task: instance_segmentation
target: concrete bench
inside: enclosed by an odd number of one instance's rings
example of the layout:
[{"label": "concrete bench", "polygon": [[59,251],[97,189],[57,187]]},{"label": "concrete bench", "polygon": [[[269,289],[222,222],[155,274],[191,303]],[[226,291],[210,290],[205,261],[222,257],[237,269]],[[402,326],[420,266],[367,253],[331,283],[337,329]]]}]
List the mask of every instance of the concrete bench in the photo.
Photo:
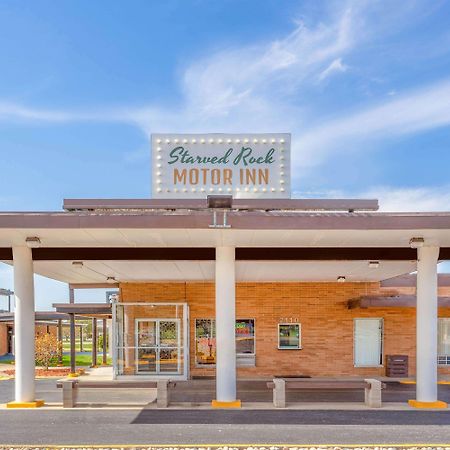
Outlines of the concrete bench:
[{"label": "concrete bench", "polygon": [[149,381],[125,381],[120,380],[108,381],[90,381],[68,380],[61,380],[57,382],[57,388],[62,388],[63,398],[63,408],[73,408],[77,405],[78,391],[82,389],[157,389],[157,408],[164,408],[168,407],[170,399],[169,391],[171,387],[175,387],[176,383],[167,380]]},{"label": "concrete bench", "polygon": [[377,408],[382,406],[381,390],[386,386],[378,380],[374,379],[356,380],[326,380],[304,379],[288,379],[276,378],[271,382],[267,382],[267,387],[273,390],[273,403],[276,408],[286,408],[286,390],[347,390],[364,389],[365,393],[365,403],[368,407]]}]

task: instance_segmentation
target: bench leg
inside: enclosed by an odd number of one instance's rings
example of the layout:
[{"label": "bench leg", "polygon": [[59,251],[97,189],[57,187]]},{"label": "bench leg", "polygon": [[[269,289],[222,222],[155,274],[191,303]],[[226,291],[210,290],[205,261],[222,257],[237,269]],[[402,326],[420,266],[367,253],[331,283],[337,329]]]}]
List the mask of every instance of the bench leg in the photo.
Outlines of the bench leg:
[{"label": "bench leg", "polygon": [[71,381],[63,381],[62,383],[63,401],[63,408],[73,408],[76,406],[77,400],[77,396],[78,390],[76,384],[75,384]]},{"label": "bench leg", "polygon": [[285,380],[281,379],[280,379],[274,379],[273,381],[275,386],[273,390],[273,404],[275,408],[285,408],[286,406],[285,382]]},{"label": "bench leg", "polygon": [[382,389],[381,390],[382,384],[379,380],[371,379],[366,379],[365,381],[370,384],[370,388],[365,388],[365,403],[367,407],[374,408],[378,408],[382,406],[382,399],[381,395]]},{"label": "bench leg", "polygon": [[169,393],[168,384],[169,384],[168,380],[158,380],[157,383],[157,408],[167,408],[169,404]]}]

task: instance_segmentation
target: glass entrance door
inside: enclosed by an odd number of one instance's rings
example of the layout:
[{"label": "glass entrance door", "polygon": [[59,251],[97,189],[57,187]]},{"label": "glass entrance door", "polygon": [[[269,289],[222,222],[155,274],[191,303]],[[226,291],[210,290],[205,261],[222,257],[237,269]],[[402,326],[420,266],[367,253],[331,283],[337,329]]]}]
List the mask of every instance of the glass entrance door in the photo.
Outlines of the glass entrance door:
[{"label": "glass entrance door", "polygon": [[180,374],[180,357],[181,353],[180,344],[180,323],[179,319],[136,319],[136,367],[138,373],[153,375],[161,375]]}]

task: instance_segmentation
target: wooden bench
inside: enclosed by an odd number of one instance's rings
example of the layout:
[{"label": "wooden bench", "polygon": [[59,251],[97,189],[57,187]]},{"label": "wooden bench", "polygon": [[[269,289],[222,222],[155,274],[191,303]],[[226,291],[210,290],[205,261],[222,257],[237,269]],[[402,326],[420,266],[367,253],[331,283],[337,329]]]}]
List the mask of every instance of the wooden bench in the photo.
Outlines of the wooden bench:
[{"label": "wooden bench", "polygon": [[123,380],[103,381],[83,381],[70,379],[57,381],[57,388],[62,388],[63,398],[63,408],[73,408],[77,405],[78,391],[81,389],[157,389],[157,408],[164,408],[168,407],[170,398],[169,393],[169,389],[176,386],[176,383],[167,380],[149,381],[127,381]]},{"label": "wooden bench", "polygon": [[355,380],[328,380],[304,379],[288,379],[276,378],[271,382],[267,382],[267,387],[273,390],[273,403],[276,408],[286,408],[286,390],[347,390],[364,389],[365,393],[365,404],[369,407],[374,408],[382,406],[381,391],[386,385],[375,379]]}]

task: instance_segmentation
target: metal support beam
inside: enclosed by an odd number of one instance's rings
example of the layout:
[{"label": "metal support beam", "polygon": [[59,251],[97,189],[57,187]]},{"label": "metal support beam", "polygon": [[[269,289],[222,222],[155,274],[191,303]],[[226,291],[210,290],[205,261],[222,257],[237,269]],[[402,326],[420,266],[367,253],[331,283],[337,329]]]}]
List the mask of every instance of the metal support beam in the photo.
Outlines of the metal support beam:
[{"label": "metal support beam", "polygon": [[93,317],[92,322],[92,362],[91,367],[96,367],[97,365],[97,319]]},{"label": "metal support beam", "polygon": [[102,361],[103,365],[106,365],[107,363],[107,341],[108,337],[107,328],[107,320],[105,319],[104,318],[102,322],[103,326],[102,334],[103,340],[103,348]]},{"label": "metal support beam", "polygon": [[63,364],[63,358],[62,360],[63,352],[63,343],[62,324],[62,320],[60,319],[58,320],[57,333],[57,338],[59,343],[61,347],[61,351],[59,352],[58,359],[58,364],[61,365]]},{"label": "metal support beam", "polygon": [[70,318],[70,360],[71,374],[75,374],[76,372],[76,359],[75,338],[75,315],[73,314],[69,314]]}]

